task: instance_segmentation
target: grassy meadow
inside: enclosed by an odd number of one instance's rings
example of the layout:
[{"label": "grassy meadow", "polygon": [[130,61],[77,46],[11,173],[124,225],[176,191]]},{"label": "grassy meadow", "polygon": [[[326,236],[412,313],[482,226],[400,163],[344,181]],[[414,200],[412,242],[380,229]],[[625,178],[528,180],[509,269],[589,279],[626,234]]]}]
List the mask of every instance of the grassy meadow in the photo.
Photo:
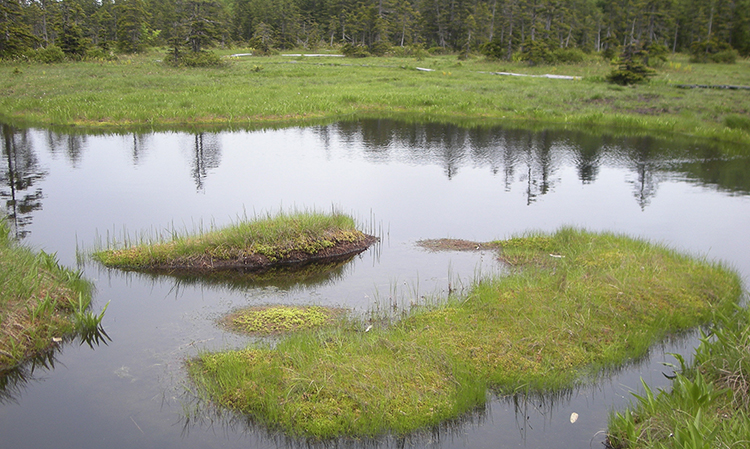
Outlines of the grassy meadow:
[{"label": "grassy meadow", "polygon": [[[8,62],[0,63],[0,117],[15,123],[45,126],[58,125],[112,129],[139,126],[158,128],[203,125],[246,127],[307,123],[371,116],[448,122],[468,125],[497,124],[511,122],[578,125],[594,130],[598,127],[680,133],[743,143],[750,143],[750,90],[678,89],[674,84],[713,84],[750,85],[750,61],[741,59],[735,65],[689,64],[686,56],[677,55],[657,68],[658,74],[648,84],[626,87],[609,84],[603,80],[613,66],[595,55],[582,64],[531,67],[523,63],[492,61],[478,56],[462,61],[455,55],[428,56],[424,58],[390,57],[377,58],[291,57],[280,55],[265,57],[228,57],[225,68],[176,69],[161,63],[164,50],[120,58],[116,61],[63,63],[50,65]],[[490,74],[502,71],[529,74],[559,74],[582,77],[575,80],[504,76]],[[243,49],[221,51],[226,56]],[[435,70],[420,72],[417,67]]]},{"label": "grassy meadow", "polygon": [[45,353],[73,335],[79,335],[90,344],[94,340],[102,337],[97,335],[103,313],[98,316],[87,310],[91,299],[91,286],[78,272],[61,267],[53,254],[48,254],[43,251],[35,252],[17,243],[11,236],[11,230],[6,221],[0,218],[0,376],[28,360]]},{"label": "grassy meadow", "polygon": [[202,395],[212,403],[250,416],[253,420],[294,436],[322,439],[337,437],[369,437],[387,433],[402,434],[457,418],[484,404],[488,390],[506,394],[518,391],[560,391],[597,378],[604,369],[617,367],[629,360],[644,355],[652,343],[711,320],[716,313],[730,313],[742,293],[739,275],[717,264],[685,256],[656,245],[611,234],[596,234],[565,228],[554,234],[535,234],[492,243],[512,269],[508,276],[482,280],[465,296],[452,296],[442,305],[417,307],[392,325],[375,319],[371,324],[344,317],[339,325],[290,334],[271,346],[256,343],[244,349],[203,354],[188,363],[188,370]]}]

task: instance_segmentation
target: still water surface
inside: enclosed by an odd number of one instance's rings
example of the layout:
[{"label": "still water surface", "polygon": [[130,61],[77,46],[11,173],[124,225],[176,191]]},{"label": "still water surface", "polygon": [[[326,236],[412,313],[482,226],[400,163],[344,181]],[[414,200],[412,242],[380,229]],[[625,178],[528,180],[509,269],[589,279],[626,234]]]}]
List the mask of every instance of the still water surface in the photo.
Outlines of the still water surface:
[{"label": "still water surface", "polygon": [[[186,408],[191,408],[182,362],[200,351],[244,346],[248,340],[217,328],[214,320],[237,307],[265,304],[313,304],[343,306],[362,314],[377,304],[399,303],[469,285],[476,277],[501,271],[492,253],[429,253],[414,244],[420,239],[449,237],[483,241],[513,236],[528,230],[553,231],[564,225],[619,232],[667,244],[686,252],[728,262],[746,278],[750,273],[750,159],[724,158],[708,143],[646,137],[622,138],[578,132],[489,129],[466,130],[449,126],[404,124],[384,119],[323,126],[260,131],[110,135],[70,135],[35,129],[20,130],[3,125],[0,196],[20,238],[34,248],[56,253],[63,264],[76,266],[76,251],[109,239],[227,224],[241,216],[293,208],[341,209],[381,235],[383,241],[344,266],[312,277],[235,284],[186,282],[167,277],[148,277],[105,270],[88,261],[82,270],[96,284],[95,310],[109,303],[103,324],[112,341],[95,349],[73,343],[63,346],[50,369],[36,368],[30,377],[10,383],[0,395],[0,447],[17,448],[266,448],[291,444],[236,419],[186,420]],[[359,442],[359,446],[452,448],[477,447],[602,447],[608,412],[624,408],[643,379],[653,387],[665,387],[669,352],[690,353],[697,339],[690,337],[655,346],[650,356],[591,386],[554,398],[494,397],[485,409],[446,429],[397,441]],[[580,416],[574,424],[568,419],[573,411]]]}]

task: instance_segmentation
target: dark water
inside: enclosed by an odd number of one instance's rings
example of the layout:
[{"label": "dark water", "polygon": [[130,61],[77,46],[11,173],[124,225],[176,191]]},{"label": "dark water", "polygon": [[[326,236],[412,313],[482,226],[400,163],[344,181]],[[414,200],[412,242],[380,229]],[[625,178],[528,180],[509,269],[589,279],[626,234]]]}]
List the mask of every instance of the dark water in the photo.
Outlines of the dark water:
[{"label": "dark water", "polygon": [[[450,237],[481,241],[508,237],[529,230],[553,231],[564,225],[619,232],[662,242],[686,252],[726,261],[747,277],[750,272],[750,159],[720,157],[712,145],[671,138],[621,137],[562,131],[535,132],[506,129],[467,130],[443,125],[408,125],[376,120],[316,127],[263,131],[105,135],[62,134],[44,130],[19,130],[3,125],[0,167],[0,201],[25,244],[55,253],[65,265],[76,266],[76,248],[90,248],[100,241],[227,224],[240,216],[292,208],[341,209],[382,235],[382,243],[346,264],[316,273],[298,273],[293,277],[204,282],[106,271],[89,262],[84,265],[85,276],[96,283],[95,309],[110,303],[103,324],[112,341],[95,349],[73,343],[64,346],[46,365],[31,367],[8,381],[0,399],[0,448],[214,448],[283,447],[292,443],[229,417],[187,421],[192,410],[182,363],[200,350],[243,346],[248,340],[217,328],[215,320],[236,307],[273,303],[336,305],[363,312],[379,304],[406,304],[418,297],[444,294],[448,287],[468,287],[474,278],[500,271],[491,253],[429,253],[414,245],[420,239]],[[358,446],[458,447],[601,447],[609,411],[622,409],[644,380],[654,387],[667,386],[662,363],[675,361],[666,352],[690,353],[696,338],[688,338],[654,347],[648,359],[632,363],[597,384],[559,397],[495,397],[484,410],[443,429],[397,441],[359,442]],[[580,414],[575,424],[569,421],[572,412]]]}]

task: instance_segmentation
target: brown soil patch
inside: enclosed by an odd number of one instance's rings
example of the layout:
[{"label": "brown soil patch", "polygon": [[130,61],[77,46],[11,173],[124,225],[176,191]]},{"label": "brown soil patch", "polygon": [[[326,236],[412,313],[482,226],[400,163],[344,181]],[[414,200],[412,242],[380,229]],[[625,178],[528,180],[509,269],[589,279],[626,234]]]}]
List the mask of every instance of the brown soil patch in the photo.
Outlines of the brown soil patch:
[{"label": "brown soil patch", "polygon": [[416,243],[419,246],[429,251],[477,251],[491,248],[491,244],[469,241],[468,240],[444,238],[442,239],[433,239],[421,240]]}]

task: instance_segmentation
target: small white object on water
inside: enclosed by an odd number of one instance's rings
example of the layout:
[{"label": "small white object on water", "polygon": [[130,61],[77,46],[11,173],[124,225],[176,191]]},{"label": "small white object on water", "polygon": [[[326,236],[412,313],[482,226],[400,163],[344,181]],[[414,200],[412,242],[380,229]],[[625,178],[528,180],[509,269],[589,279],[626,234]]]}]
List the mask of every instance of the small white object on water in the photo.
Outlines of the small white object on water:
[{"label": "small white object on water", "polygon": [[571,423],[575,423],[577,420],[579,416],[576,412],[572,412],[574,413],[571,413],[570,420]]}]

